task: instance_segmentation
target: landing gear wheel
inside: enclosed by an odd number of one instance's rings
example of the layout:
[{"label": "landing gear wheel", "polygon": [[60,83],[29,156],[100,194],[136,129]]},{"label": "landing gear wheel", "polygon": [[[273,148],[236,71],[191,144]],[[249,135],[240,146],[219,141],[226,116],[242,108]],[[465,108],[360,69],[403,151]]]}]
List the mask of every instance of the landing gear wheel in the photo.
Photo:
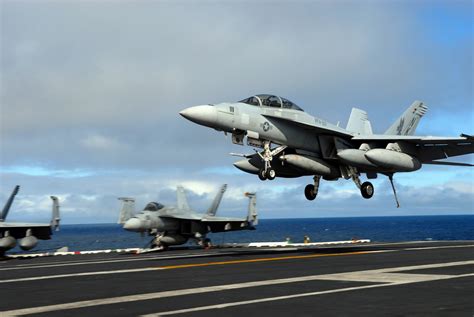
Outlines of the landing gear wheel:
[{"label": "landing gear wheel", "polygon": [[211,240],[209,238],[205,238],[207,239],[204,239],[202,244],[205,249],[208,249],[212,247]]},{"label": "landing gear wheel", "polygon": [[276,175],[276,174],[275,170],[270,168],[271,169],[268,169],[266,173],[266,177],[268,180],[272,180],[275,179]]},{"label": "landing gear wheel", "polygon": [[151,249],[159,248],[163,250],[168,250],[168,246],[160,243],[152,243],[150,246]]},{"label": "landing gear wheel", "polygon": [[304,192],[305,194],[306,199],[311,201],[315,199],[317,194],[315,191],[315,186],[311,184],[308,184],[305,188]]},{"label": "landing gear wheel", "polygon": [[368,182],[364,182],[361,186],[361,188],[360,188],[362,196],[366,199],[370,199],[373,196],[374,192],[374,188],[372,184],[373,183]]},{"label": "landing gear wheel", "polygon": [[264,181],[268,178],[267,177],[266,173],[264,169],[260,169],[258,173],[258,176],[260,180]]}]

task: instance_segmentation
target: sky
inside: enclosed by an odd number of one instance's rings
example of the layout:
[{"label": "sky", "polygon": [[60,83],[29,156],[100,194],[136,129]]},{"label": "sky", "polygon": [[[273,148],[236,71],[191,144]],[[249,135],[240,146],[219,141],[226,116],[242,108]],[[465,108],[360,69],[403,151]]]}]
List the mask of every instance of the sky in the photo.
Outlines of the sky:
[{"label": "sky", "polygon": [[[370,200],[363,199],[352,181],[322,182],[318,198],[310,203],[303,196],[304,185],[312,182],[311,177],[262,182],[254,175],[244,173],[231,166],[236,159],[229,152],[252,153],[252,148],[235,145],[221,133],[194,124],[179,116],[179,110],[195,105],[241,100],[254,94],[269,93],[288,98],[311,114],[345,126],[352,107],[367,110],[375,132],[382,133],[415,100],[423,100],[430,108],[416,130],[419,135],[458,136],[462,133],[474,134],[473,61],[474,41],[472,1],[240,1],[82,1],[0,0],[0,204],[4,203],[16,183],[22,186],[10,213],[9,220],[50,221],[50,194],[60,198],[63,223],[99,223],[116,221],[120,207],[118,196],[136,197],[138,210],[151,200],[173,205],[176,185],[181,184],[186,188],[190,205],[199,211],[207,209],[221,183],[230,185],[219,210],[220,215],[244,216],[247,208],[245,191],[257,191],[260,218],[329,217],[403,215],[474,214],[474,174],[471,167],[426,166],[414,173],[399,173],[394,177],[402,208],[396,208],[389,181],[383,176],[373,181],[376,195]],[[473,163],[473,154],[450,160]]]}]

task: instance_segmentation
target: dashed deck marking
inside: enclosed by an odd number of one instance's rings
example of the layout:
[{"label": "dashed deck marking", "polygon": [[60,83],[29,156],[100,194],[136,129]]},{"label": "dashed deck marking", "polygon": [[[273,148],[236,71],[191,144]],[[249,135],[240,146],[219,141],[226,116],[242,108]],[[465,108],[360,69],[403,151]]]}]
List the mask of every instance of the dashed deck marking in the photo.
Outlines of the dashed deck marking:
[{"label": "dashed deck marking", "polygon": [[151,314],[142,315],[141,317],[154,317],[174,315],[207,310],[227,308],[229,307],[261,303],[266,302],[286,300],[296,298],[329,294],[367,289],[400,285],[427,281],[448,279],[474,276],[474,273],[455,276],[440,276],[439,278],[407,281],[403,282],[397,282],[382,284],[371,285],[345,288],[330,290],[313,292],[296,294],[274,297],[265,298],[236,302],[232,302],[213,305],[190,308]]},{"label": "dashed deck marking", "polygon": [[[365,289],[431,281],[468,277],[474,276],[474,273],[459,275],[413,274],[401,274],[396,272],[418,269],[424,269],[465,265],[469,265],[474,264],[474,260],[470,261],[465,261],[390,268],[331,274],[327,274],[258,281],[212,286],[178,290],[166,291],[144,294],[115,297],[44,306],[13,310],[0,312],[1,317],[15,316],[89,307],[102,305],[123,303],[187,295],[192,295],[220,291],[232,290],[252,287],[263,286],[320,280],[350,280],[357,276],[359,281],[366,281],[373,282],[375,277],[381,276],[385,284],[370,285],[323,291],[295,294],[277,297],[264,298],[247,301],[228,303],[206,306],[157,313],[148,316],[163,316],[189,312],[198,311],[263,302],[274,301],[302,297],[319,295]],[[391,279],[387,273],[395,272]]]},{"label": "dashed deck marking", "polygon": [[116,263],[127,262],[146,261],[166,259],[174,259],[206,257],[210,256],[219,255],[230,255],[235,253],[228,252],[224,253],[214,252],[213,253],[199,254],[195,253],[175,255],[170,255],[150,256],[136,255],[136,258],[116,259],[108,259],[76,261],[69,261],[49,263],[35,264],[22,264],[12,267],[0,268],[0,271],[19,270],[33,269],[42,268],[57,267],[70,266],[87,265],[94,264],[103,264]]},{"label": "dashed deck marking", "polygon": [[200,267],[220,265],[228,265],[235,264],[252,263],[298,259],[313,258],[322,257],[339,256],[358,255],[385,252],[383,251],[369,251],[365,252],[351,252],[328,254],[318,254],[295,256],[272,257],[266,258],[260,258],[243,260],[221,261],[203,263],[199,263],[176,265],[130,269],[115,270],[103,271],[87,272],[63,274],[31,277],[19,278],[14,279],[0,280],[0,284],[20,282],[31,281],[54,279],[63,278],[85,276],[116,274],[131,273],[152,271],[159,270],[179,269],[186,268]]}]

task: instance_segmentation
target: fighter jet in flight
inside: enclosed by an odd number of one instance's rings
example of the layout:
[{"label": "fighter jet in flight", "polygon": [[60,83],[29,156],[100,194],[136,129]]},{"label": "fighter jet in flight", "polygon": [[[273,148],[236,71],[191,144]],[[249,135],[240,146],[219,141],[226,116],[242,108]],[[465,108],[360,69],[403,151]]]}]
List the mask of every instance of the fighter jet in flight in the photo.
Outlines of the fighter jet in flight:
[{"label": "fighter jet in flight", "polygon": [[414,136],[415,130],[420,120],[428,109],[422,101],[416,101],[382,134],[374,134],[366,112],[360,109],[353,108],[345,129],[317,117],[313,117],[291,101],[277,95],[254,95],[238,102],[203,105],[188,108],[180,112],[183,117],[195,123],[231,134],[233,143],[243,145],[246,137],[248,145],[264,150],[251,155],[236,154],[246,158],[233,164],[247,173],[257,174],[261,180],[272,180],[276,177],[291,177],[314,176],[314,183],[306,186],[304,192],[307,199],[312,201],[316,198],[321,178],[330,181],[342,178],[353,180],[364,198],[369,199],[374,195],[374,186],[368,181],[362,183],[360,179],[361,174],[365,174],[368,179],[375,179],[380,174],[386,175],[390,180],[398,208],[399,204],[393,181],[393,175],[398,172],[411,172],[420,169],[424,164],[464,166],[473,166],[473,164],[438,161],[449,157],[474,153],[474,136],[463,134],[459,137]]},{"label": "fighter jet in flight", "polygon": [[177,206],[165,206],[156,202],[151,202],[146,205],[144,210],[134,215],[134,208],[135,200],[132,198],[127,198],[123,197],[119,198],[123,203],[118,223],[123,224],[123,228],[130,231],[146,233],[154,237],[151,243],[152,248],[166,248],[171,245],[178,245],[186,243],[190,239],[196,239],[200,245],[206,246],[210,246],[210,239],[206,238],[207,233],[212,232],[214,233],[241,230],[255,230],[254,226],[258,224],[256,205],[256,193],[246,193],[245,195],[249,198],[248,213],[246,218],[217,217],[216,213],[224,193],[228,185],[223,185],[220,189],[213,202],[205,214],[200,214],[194,211],[189,207],[184,190],[182,186],[177,186]]},{"label": "fighter jet in flight", "polygon": [[21,187],[17,185],[7,201],[0,215],[0,255],[3,255],[6,251],[15,247],[17,243],[17,239],[19,239],[19,245],[22,250],[31,250],[37,245],[38,239],[45,240],[51,240],[52,230],[58,230],[60,221],[59,212],[59,207],[58,198],[54,196],[50,196],[53,202],[52,209],[52,218],[50,223],[21,223],[5,222],[7,216],[15,197]]}]

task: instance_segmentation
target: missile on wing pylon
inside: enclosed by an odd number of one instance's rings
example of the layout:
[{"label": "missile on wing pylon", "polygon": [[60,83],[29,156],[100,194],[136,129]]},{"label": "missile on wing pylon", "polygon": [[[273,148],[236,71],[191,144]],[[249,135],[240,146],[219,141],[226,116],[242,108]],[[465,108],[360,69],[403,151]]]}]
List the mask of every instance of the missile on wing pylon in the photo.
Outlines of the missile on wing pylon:
[{"label": "missile on wing pylon", "polygon": [[421,164],[419,160],[405,153],[400,152],[392,150],[382,149],[373,149],[365,152],[365,157],[371,162],[379,167],[386,168],[394,172],[408,172],[415,171],[421,168]]}]

